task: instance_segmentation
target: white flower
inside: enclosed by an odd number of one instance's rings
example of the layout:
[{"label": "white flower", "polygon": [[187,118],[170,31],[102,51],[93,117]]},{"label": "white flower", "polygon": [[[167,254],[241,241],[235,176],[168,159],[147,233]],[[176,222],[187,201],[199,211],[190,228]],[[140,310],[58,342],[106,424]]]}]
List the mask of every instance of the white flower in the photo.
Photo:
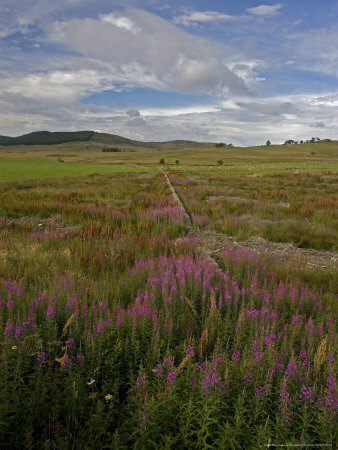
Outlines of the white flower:
[{"label": "white flower", "polygon": [[106,402],[110,402],[108,401],[112,400],[113,396],[111,394],[107,394],[105,397]]}]

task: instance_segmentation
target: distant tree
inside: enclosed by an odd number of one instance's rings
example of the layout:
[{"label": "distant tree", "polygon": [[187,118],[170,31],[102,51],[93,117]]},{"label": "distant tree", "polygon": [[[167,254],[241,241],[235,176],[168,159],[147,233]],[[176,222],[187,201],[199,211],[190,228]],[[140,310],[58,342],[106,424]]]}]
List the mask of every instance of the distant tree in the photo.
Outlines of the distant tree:
[{"label": "distant tree", "polygon": [[175,164],[179,164],[179,160],[175,160]]},{"label": "distant tree", "polygon": [[219,160],[217,161],[218,165],[223,165],[223,161],[221,160]]},{"label": "distant tree", "polygon": [[233,147],[233,145],[234,144],[230,143],[229,142],[228,147]]},{"label": "distant tree", "polygon": [[302,140],[300,140],[300,144],[303,144],[305,142]]},{"label": "distant tree", "polygon": [[317,142],[321,140],[320,139],[319,137],[316,137],[316,140]]},{"label": "distant tree", "polygon": [[311,140],[312,143],[314,143],[316,139],[314,138],[316,137],[312,137]]},{"label": "distant tree", "polygon": [[165,161],[162,157],[160,160],[160,164],[165,164]]},{"label": "distant tree", "polygon": [[271,144],[270,140],[267,140],[266,143],[267,146],[270,146]]},{"label": "distant tree", "polygon": [[284,143],[284,145],[290,145],[295,144],[295,141],[291,139],[290,140],[286,140]]},{"label": "distant tree", "polygon": [[217,144],[216,142],[215,147],[221,147],[226,146],[226,144],[222,142],[218,143]]}]

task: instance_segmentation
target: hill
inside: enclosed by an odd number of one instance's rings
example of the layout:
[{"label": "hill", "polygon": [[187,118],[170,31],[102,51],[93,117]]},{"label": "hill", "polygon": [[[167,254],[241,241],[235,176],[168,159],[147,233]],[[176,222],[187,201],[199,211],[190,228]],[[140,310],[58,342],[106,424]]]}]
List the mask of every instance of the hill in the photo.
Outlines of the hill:
[{"label": "hill", "polygon": [[50,145],[76,141],[87,141],[105,144],[106,145],[117,145],[137,147],[156,148],[156,149],[169,147],[173,148],[198,147],[202,147],[206,145],[205,143],[183,140],[176,140],[164,142],[143,142],[129,139],[118,135],[105,133],[100,133],[92,131],[62,132],[38,131],[16,137],[0,136],[0,145],[4,146],[19,145]]},{"label": "hill", "polygon": [[66,132],[58,132],[40,131],[30,133],[16,137],[0,136],[0,145],[6,146],[15,145],[50,145],[57,144],[74,141],[87,141],[91,138],[94,133],[93,131]]}]

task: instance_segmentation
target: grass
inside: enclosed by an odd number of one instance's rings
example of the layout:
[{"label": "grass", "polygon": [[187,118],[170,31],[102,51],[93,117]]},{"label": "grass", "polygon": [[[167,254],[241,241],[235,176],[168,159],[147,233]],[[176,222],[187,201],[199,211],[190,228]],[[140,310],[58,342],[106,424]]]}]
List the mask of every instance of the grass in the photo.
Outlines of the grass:
[{"label": "grass", "polygon": [[[133,166],[118,164],[93,164],[73,163],[69,162],[65,163],[38,158],[10,158],[1,158],[0,173],[0,181],[20,179],[41,178],[72,176],[118,172],[143,172],[146,170]],[[152,169],[146,169],[147,173]]]},{"label": "grass", "polygon": [[180,170],[171,170],[175,186],[193,218],[196,226],[233,236],[241,240],[257,235],[274,242],[291,242],[300,247],[311,248],[319,250],[335,250],[338,241],[337,188],[338,177],[333,173],[312,174],[308,173],[293,173],[261,174],[255,177],[248,175],[237,176],[233,173],[230,177],[223,172],[215,172],[206,174],[202,171],[197,175],[195,171],[184,172],[184,177]]},{"label": "grass", "polygon": [[[13,167],[25,169],[30,179],[7,179],[0,184],[0,448],[121,449],[260,448],[269,444],[337,446],[337,307],[335,277],[327,273],[308,271],[302,267],[287,267],[267,256],[225,245],[216,264],[200,250],[196,237],[188,235],[189,227],[182,211],[174,202],[163,175],[154,169],[159,160],[157,151],[124,152],[118,155],[92,151],[79,144],[56,146],[52,149],[14,149],[12,153],[2,152],[0,161],[13,160]],[[170,172],[174,184],[193,217],[193,227],[249,236],[255,233],[271,233],[270,239],[298,241],[300,235],[308,239],[307,246],[322,248],[336,238],[336,177],[334,173],[289,173],[289,163],[281,157],[279,173],[266,173],[258,159],[261,149],[255,149],[252,156],[242,155],[234,165],[257,164],[260,175],[254,177],[216,167],[209,169],[207,156],[201,157],[202,167],[193,166],[197,157],[189,149],[177,157],[185,163]],[[147,165],[153,170],[113,172],[106,162]],[[51,167],[72,168],[72,176],[57,176]],[[238,219],[246,214],[268,222],[243,223]],[[84,160],[89,171],[95,169],[95,175],[80,174]],[[328,147],[322,160],[335,160]],[[47,178],[34,178],[32,174],[41,175],[45,163]],[[97,168],[108,169],[110,173],[97,173]],[[56,163],[58,156],[66,163]],[[165,159],[172,153],[166,150]]]},{"label": "grass", "polygon": [[[165,159],[165,166],[177,169],[183,172],[187,170],[199,173],[222,173],[226,175],[237,174],[257,175],[261,173],[275,173],[333,171],[338,171],[338,145],[337,141],[289,146],[252,147],[242,148],[235,147],[217,148],[213,145],[207,145],[202,148],[180,148],[150,149],[120,145],[122,152],[118,153],[105,153],[101,151],[105,144],[95,143],[77,142],[46,146],[24,146],[0,147],[0,159],[30,159],[40,158],[48,161],[62,159],[67,163],[98,164],[128,164],[152,167],[158,167],[161,159]],[[221,167],[217,163],[221,159],[224,163]],[[174,164],[177,159],[179,164]]]}]

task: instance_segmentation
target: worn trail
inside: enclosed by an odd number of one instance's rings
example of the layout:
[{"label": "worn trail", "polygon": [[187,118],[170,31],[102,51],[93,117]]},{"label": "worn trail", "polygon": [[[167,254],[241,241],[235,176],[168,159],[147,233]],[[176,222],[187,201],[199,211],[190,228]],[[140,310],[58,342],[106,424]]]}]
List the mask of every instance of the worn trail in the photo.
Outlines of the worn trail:
[{"label": "worn trail", "polygon": [[334,274],[337,267],[338,255],[337,251],[322,251],[311,249],[305,249],[297,248],[293,243],[283,243],[269,242],[258,236],[254,236],[246,241],[237,242],[234,237],[213,232],[209,230],[193,230],[192,225],[192,220],[170,179],[165,170],[161,170],[172,193],[173,199],[184,211],[190,230],[188,234],[193,234],[197,237],[200,248],[207,257],[217,264],[217,260],[223,253],[226,248],[230,246],[240,249],[244,249],[253,251],[259,254],[269,255],[284,264],[294,265],[305,268],[309,270],[323,270]]},{"label": "worn trail", "polygon": [[161,169],[162,174],[163,173],[170,190],[172,194],[172,196],[174,200],[180,207],[184,212],[185,217],[187,222],[188,222],[190,228],[192,228],[192,220],[185,207],[176,190],[173,185],[168,175],[164,169]]},{"label": "worn trail", "polygon": [[[187,211],[175,188],[174,187],[168,175],[164,169],[161,169],[161,171],[164,175],[167,183],[169,187],[172,194],[173,199],[184,212],[189,228],[187,235],[191,235],[194,234],[198,239],[198,234],[193,230],[192,225],[192,219],[190,215]],[[200,247],[200,249],[206,258],[215,265],[219,268],[220,268],[219,264],[215,258],[211,256],[209,252],[204,249],[206,248]]]}]

